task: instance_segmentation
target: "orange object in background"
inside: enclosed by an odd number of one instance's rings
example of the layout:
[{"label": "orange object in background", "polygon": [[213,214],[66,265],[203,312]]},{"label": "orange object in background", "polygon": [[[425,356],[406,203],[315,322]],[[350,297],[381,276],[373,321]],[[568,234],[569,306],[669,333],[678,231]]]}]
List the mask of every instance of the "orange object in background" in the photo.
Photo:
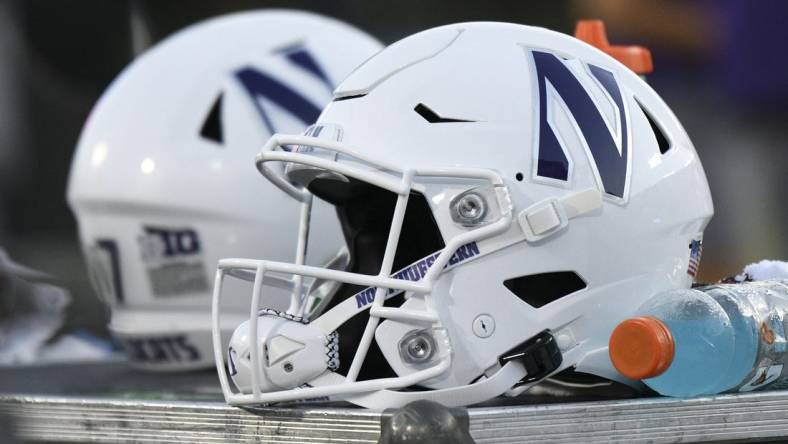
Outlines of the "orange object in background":
[{"label": "orange object in background", "polygon": [[668,369],[674,357],[674,340],[667,326],[661,321],[653,317],[636,317],[622,322],[614,330],[609,341],[609,354],[614,367],[623,375],[631,379],[639,380],[658,376]]},{"label": "orange object in background", "polygon": [[646,47],[638,46],[610,45],[607,37],[604,23],[600,20],[581,20],[577,22],[575,33],[575,37],[603,51],[613,57],[636,73],[639,74],[647,74],[653,72],[653,65],[650,51]]}]

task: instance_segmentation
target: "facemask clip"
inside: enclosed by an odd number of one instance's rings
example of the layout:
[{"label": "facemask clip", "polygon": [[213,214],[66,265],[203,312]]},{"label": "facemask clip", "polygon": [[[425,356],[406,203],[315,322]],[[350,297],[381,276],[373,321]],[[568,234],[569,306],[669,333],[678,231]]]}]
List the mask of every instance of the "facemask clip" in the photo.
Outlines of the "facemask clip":
[{"label": "facemask clip", "polygon": [[545,330],[510,350],[499,358],[500,365],[503,365],[510,361],[517,360],[521,362],[525,368],[527,375],[516,384],[519,385],[540,380],[547,376],[560,367],[563,358],[557,343],[555,339],[549,330]]}]

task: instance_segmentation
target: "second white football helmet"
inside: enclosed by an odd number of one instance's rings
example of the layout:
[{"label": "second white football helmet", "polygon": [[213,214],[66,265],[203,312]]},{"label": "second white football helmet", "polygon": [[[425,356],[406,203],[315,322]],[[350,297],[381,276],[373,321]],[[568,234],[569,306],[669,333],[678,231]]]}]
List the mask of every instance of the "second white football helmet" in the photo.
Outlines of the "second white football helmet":
[{"label": "second white football helmet", "polygon": [[[316,125],[304,136],[274,135],[256,159],[261,172],[293,199],[308,203],[313,195],[336,206],[350,254],[350,265],[346,271],[268,260],[224,259],[216,276],[215,310],[226,297],[227,274],[256,273],[249,319],[235,331],[228,350],[221,350],[219,309],[214,313],[217,368],[229,404],[249,404],[328,396],[375,408],[400,406],[416,399],[431,399],[447,405],[466,405],[522,390],[566,368],[632,384],[610,364],[607,347],[611,330],[646,300],[661,291],[691,286],[690,245],[698,241],[714,210],[704,172],[689,138],[669,108],[640,77],[607,54],[570,36],[534,27],[497,23],[466,23],[431,29],[395,43],[363,65],[341,84]],[[292,276],[291,311],[272,312],[267,279]],[[332,299],[304,309],[314,288],[326,279],[343,283]]]},{"label": "second white football helmet", "polygon": [[[111,306],[110,331],[126,346],[131,363],[143,369],[172,370],[210,367],[213,363],[210,335],[210,276],[219,258],[235,255],[293,260],[291,243],[298,240],[299,220],[298,204],[260,177],[253,164],[255,154],[274,131],[301,132],[317,118],[338,82],[382,47],[374,38],[344,23],[310,13],[276,10],[238,13],[202,22],[184,29],[149,50],[122,72],[100,99],[86,122],[73,160],[68,187],[68,201],[78,221],[80,237],[97,290]],[[342,249],[341,234],[331,207],[321,206],[314,216],[320,222],[311,244],[310,259],[314,264],[325,264]],[[230,331],[248,315],[249,294],[241,285],[235,297],[227,299],[226,328]],[[286,307],[287,295],[273,305]]]}]

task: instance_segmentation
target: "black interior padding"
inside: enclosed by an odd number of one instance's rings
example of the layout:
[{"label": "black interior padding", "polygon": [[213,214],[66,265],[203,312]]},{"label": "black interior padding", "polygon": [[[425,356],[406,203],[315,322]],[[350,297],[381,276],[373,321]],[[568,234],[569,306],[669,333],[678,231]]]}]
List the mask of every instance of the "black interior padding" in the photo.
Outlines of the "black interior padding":
[{"label": "black interior padding", "polygon": [[[335,206],[350,254],[350,261],[347,271],[376,276],[380,271],[397,198],[396,194],[354,179],[344,182],[339,180],[318,178],[312,181],[308,187],[313,194]],[[410,195],[392,271],[396,271],[428,255],[444,248],[444,242],[427,201],[423,195],[414,192]],[[338,328],[339,337],[340,365],[338,373],[346,375],[368,320],[368,311],[364,310]],[[396,376],[387,364],[374,340],[357,380]],[[356,285],[342,284],[329,305],[329,309],[364,288]],[[401,295],[387,301],[386,306],[399,306],[404,299]]]},{"label": "black interior padding", "polygon": [[586,284],[581,277],[574,272],[570,271],[560,271],[558,272],[552,272],[528,275],[508,279],[503,282],[504,286],[524,302],[536,308],[538,308],[573,293],[586,287]]}]

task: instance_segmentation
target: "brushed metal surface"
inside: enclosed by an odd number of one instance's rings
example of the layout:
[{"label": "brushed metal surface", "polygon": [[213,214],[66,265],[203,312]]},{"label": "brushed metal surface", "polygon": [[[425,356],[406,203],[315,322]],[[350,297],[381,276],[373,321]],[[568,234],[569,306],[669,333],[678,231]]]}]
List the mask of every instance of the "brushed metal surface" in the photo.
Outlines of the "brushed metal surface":
[{"label": "brushed metal surface", "polygon": [[[264,408],[247,411],[216,402],[146,401],[67,397],[9,395],[0,397],[0,413],[13,421],[19,438],[27,441],[89,442],[164,442],[223,443],[246,442],[271,443],[376,443],[380,435],[380,413],[363,409],[319,407]],[[768,392],[740,395],[729,395],[683,400],[659,398],[538,405],[468,408],[471,435],[477,443],[573,442],[645,442],[660,443],[675,442],[764,441],[788,436],[788,392]]]},{"label": "brushed metal surface", "polygon": [[83,399],[70,397],[0,396],[0,414],[12,417],[18,438],[27,441],[170,443],[174,442],[211,443],[257,442],[262,443],[377,443],[380,431],[380,414],[359,409],[299,408],[277,409],[270,408],[256,409],[254,413],[220,403]]},{"label": "brushed metal surface", "polygon": [[661,443],[738,441],[758,442],[788,437],[788,392],[766,392],[740,395],[725,395],[691,399],[645,398],[631,400],[558,404],[537,406],[470,409],[470,430],[477,443],[520,443],[524,442],[577,443],[612,442],[627,443],[638,442]]}]

